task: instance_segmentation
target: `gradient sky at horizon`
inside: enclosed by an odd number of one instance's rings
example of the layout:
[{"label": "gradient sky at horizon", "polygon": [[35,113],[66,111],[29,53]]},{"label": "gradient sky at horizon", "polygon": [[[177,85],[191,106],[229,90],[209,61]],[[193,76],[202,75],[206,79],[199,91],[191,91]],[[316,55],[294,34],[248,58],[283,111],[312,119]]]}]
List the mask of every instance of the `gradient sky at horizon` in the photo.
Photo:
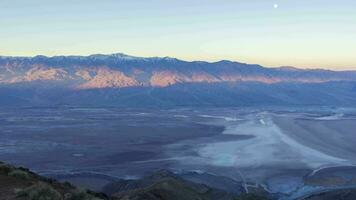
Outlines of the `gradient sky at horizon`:
[{"label": "gradient sky at horizon", "polygon": [[51,55],[86,55],[100,53],[114,53],[119,52],[139,56],[169,56],[187,60],[203,60],[212,61],[226,59],[250,63],[256,63],[268,66],[294,66],[308,68],[320,67],[334,69],[356,69],[356,0],[350,0],[203,0],[104,0],[100,1],[88,0],[66,0],[62,1],[48,0],[0,0],[0,55],[16,56]]}]

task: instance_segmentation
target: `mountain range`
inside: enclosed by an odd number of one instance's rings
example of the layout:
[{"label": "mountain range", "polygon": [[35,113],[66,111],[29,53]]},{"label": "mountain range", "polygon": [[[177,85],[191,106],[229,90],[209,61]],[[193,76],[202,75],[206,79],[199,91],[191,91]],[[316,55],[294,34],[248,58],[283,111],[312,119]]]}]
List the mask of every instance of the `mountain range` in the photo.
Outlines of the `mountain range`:
[{"label": "mountain range", "polygon": [[0,57],[0,105],[80,105],[84,106],[97,105],[120,106],[230,106],[265,105],[352,105],[356,98],[356,71],[335,71],[319,69],[300,69],[292,67],[268,68],[258,65],[235,62],[224,60],[217,62],[194,61],[190,62],[168,57],[155,57],[147,58],[130,56],[121,53],[108,55],[99,54],[87,56],[60,56],[48,57],[44,56],[26,57]]}]

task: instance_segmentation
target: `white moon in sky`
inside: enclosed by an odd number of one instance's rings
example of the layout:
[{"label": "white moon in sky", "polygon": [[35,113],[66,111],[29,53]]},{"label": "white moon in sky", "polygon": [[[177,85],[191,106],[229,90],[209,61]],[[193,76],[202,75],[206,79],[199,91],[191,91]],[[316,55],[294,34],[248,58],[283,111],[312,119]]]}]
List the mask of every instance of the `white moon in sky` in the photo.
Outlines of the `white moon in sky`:
[{"label": "white moon in sky", "polygon": [[279,6],[278,4],[274,4],[273,6],[276,10]]}]

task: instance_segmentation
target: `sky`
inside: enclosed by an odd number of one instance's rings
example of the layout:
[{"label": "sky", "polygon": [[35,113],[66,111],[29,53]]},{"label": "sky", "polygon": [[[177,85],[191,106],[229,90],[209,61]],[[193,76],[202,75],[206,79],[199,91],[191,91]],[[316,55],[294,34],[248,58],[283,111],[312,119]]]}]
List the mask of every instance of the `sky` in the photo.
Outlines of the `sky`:
[{"label": "sky", "polygon": [[249,63],[261,64],[268,67],[287,66],[293,66],[305,68],[327,68],[336,70],[351,69],[356,69],[356,0],[350,0],[99,0],[0,0],[0,55],[8,56],[61,55],[80,55],[122,53],[131,55],[148,57],[153,56],[168,56],[186,60],[203,60],[207,61],[230,60]]}]

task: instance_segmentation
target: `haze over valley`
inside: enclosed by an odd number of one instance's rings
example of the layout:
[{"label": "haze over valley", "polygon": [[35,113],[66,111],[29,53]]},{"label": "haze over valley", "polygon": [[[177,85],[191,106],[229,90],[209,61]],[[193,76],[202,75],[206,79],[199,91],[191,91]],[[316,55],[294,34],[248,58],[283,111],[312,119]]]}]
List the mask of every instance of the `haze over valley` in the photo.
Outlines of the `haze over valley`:
[{"label": "haze over valley", "polygon": [[108,192],[108,186],[122,179],[134,180],[161,169],[170,170],[187,180],[217,188],[236,194],[253,190],[255,184],[263,186],[269,193],[277,195],[281,199],[292,199],[334,188],[347,188],[355,184],[356,176],[354,143],[355,139],[352,130],[355,124],[356,109],[344,109],[308,107],[300,108],[273,108],[259,109],[255,108],[185,109],[143,109],[61,107],[51,108],[1,109],[1,129],[0,156],[2,160],[17,165],[26,166],[43,175],[63,181],[68,181],[78,186],[89,188],[98,192]]}]

